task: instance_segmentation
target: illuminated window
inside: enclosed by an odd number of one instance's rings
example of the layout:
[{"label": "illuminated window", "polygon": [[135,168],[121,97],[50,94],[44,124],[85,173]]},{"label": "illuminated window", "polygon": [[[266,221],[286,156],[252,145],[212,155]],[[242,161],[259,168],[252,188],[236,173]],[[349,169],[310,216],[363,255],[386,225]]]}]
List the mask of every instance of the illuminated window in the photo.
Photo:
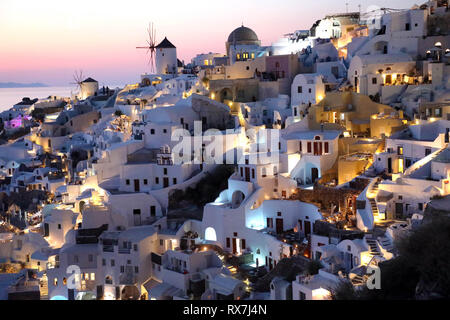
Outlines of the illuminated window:
[{"label": "illuminated window", "polygon": [[236,59],[239,60],[240,60],[240,56],[239,52],[236,56]]},{"label": "illuminated window", "polygon": [[58,279],[56,278],[55,277],[53,282],[54,286],[57,286],[58,284]]},{"label": "illuminated window", "polygon": [[399,172],[403,172],[404,167],[403,163],[403,159],[399,159]]},{"label": "illuminated window", "polygon": [[90,279],[91,281],[95,281],[95,273],[91,273],[90,275]]},{"label": "illuminated window", "polygon": [[204,65],[208,66],[209,64],[209,60],[204,60]]},{"label": "illuminated window", "polygon": [[254,59],[255,57],[255,53],[251,53],[251,58]]},{"label": "illuminated window", "polygon": [[67,280],[64,276],[63,281],[63,285],[66,285],[67,284]]}]

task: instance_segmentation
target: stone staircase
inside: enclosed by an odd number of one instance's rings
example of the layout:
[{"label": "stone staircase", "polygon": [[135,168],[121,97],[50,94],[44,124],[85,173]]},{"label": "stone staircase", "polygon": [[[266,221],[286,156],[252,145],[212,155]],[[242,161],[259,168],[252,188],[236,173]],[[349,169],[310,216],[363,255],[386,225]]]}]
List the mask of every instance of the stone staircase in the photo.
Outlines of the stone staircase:
[{"label": "stone staircase", "polygon": [[368,200],[369,200],[371,207],[372,212],[374,217],[377,217],[379,214],[378,208],[376,202],[373,198],[369,198]]},{"label": "stone staircase", "polygon": [[446,143],[444,147],[432,153],[416,162],[404,171],[404,176],[410,176],[417,172],[420,169],[425,165],[430,162],[438,156],[445,150],[448,148],[449,144],[450,143]]},{"label": "stone staircase", "polygon": [[382,248],[390,252],[392,252],[394,248],[394,246],[392,242],[388,237],[384,236],[378,238],[378,242],[379,242]]},{"label": "stone staircase", "polygon": [[46,281],[41,280],[40,285],[40,300],[48,300],[48,282]]},{"label": "stone staircase", "polygon": [[367,281],[367,276],[363,276],[365,277],[359,275],[355,275],[351,280],[351,282],[353,285],[354,286],[359,286],[364,285]]},{"label": "stone staircase", "polygon": [[377,240],[368,238],[366,238],[366,241],[369,246],[369,251],[371,256],[378,256],[382,257],[383,256],[378,247]]},{"label": "stone staircase", "polygon": [[374,193],[378,193],[379,188],[380,178],[377,178],[377,180],[372,187],[371,191]]}]

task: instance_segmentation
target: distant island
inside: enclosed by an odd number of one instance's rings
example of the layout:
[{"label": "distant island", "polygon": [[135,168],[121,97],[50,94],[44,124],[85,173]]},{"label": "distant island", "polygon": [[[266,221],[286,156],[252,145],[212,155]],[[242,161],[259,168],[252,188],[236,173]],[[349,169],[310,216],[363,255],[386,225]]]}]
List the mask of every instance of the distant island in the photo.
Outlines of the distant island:
[{"label": "distant island", "polygon": [[0,82],[0,88],[29,88],[44,87],[48,87],[48,85],[41,83],[21,83],[9,82],[3,83],[5,82]]}]

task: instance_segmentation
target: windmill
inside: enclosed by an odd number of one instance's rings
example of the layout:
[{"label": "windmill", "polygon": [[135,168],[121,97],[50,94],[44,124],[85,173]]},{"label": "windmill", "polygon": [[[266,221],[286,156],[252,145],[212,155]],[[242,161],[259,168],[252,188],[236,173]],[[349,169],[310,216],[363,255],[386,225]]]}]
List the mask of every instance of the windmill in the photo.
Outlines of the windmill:
[{"label": "windmill", "polygon": [[80,93],[81,93],[83,78],[83,71],[81,70],[78,71],[76,70],[73,76],[73,80],[75,81],[70,84],[75,85],[76,85],[79,92]]},{"label": "windmill", "polygon": [[155,57],[156,37],[156,31],[154,27],[153,23],[149,23],[149,26],[147,30],[148,34],[147,46],[141,47],[135,47],[138,49],[147,49],[147,54],[150,54],[148,65],[150,65],[151,72],[154,73],[155,71]]}]

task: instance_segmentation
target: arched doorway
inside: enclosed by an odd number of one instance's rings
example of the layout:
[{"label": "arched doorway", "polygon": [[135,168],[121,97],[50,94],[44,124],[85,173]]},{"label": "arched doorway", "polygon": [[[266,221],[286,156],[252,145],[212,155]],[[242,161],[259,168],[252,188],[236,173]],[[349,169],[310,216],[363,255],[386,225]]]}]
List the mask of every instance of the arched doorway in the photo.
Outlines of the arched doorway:
[{"label": "arched doorway", "polygon": [[147,78],[144,78],[142,81],[142,86],[149,86],[151,85],[151,81]]},{"label": "arched doorway", "polygon": [[80,213],[83,214],[83,213],[85,206],[85,201],[80,201],[79,206]]},{"label": "arched doorway", "polygon": [[232,209],[236,209],[237,208],[241,205],[245,198],[245,197],[244,193],[238,190],[232,194],[232,203],[231,205]]},{"label": "arched doorway", "polygon": [[122,300],[138,300],[140,297],[141,296],[139,291],[137,287],[133,285],[126,285],[122,290]]},{"label": "arched doorway", "polygon": [[226,100],[233,100],[233,96],[231,90],[229,88],[225,88],[220,91],[220,100],[222,103]]},{"label": "arched doorway", "polygon": [[205,231],[205,240],[210,241],[217,241],[217,237],[215,229],[211,227],[207,227]]}]

